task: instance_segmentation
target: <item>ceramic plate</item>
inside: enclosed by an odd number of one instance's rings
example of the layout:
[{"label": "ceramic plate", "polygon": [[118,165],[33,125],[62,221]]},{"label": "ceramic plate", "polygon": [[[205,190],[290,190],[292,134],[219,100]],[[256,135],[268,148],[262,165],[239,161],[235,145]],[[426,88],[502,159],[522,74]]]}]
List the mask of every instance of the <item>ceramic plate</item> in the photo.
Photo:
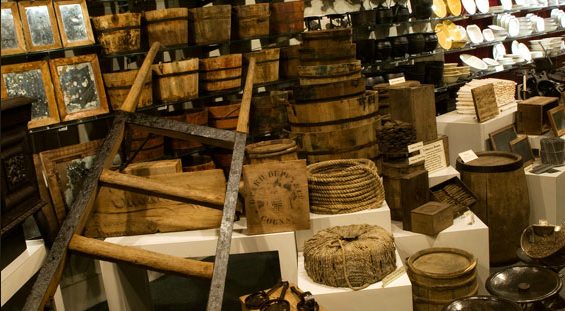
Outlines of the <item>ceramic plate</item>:
[{"label": "ceramic plate", "polygon": [[453,16],[457,16],[461,15],[462,11],[462,7],[461,0],[447,0],[447,7],[449,11]]},{"label": "ceramic plate", "polygon": [[477,44],[481,43],[485,40],[484,39],[483,35],[480,29],[477,25],[468,25],[466,29],[468,37],[472,43]]},{"label": "ceramic plate", "polygon": [[514,54],[518,55],[519,53],[519,42],[515,40],[514,40],[511,45],[511,50],[513,55]]},{"label": "ceramic plate", "polygon": [[461,1],[466,12],[470,15],[472,15],[476,13],[476,5],[474,0],[461,0]]},{"label": "ceramic plate", "polygon": [[494,41],[495,39],[495,38],[494,34],[492,30],[488,28],[482,30],[482,33],[485,41],[490,42]]},{"label": "ceramic plate", "polygon": [[503,9],[506,10],[511,10],[512,8],[512,0],[501,0],[501,4]]},{"label": "ceramic plate", "polygon": [[532,56],[529,49],[528,48],[525,44],[521,43],[520,42],[518,50],[519,49],[518,54],[527,61],[531,61],[532,60]]},{"label": "ceramic plate", "polygon": [[492,32],[499,33],[507,33],[507,30],[504,28],[500,26],[496,25],[490,25],[487,27],[494,31]]},{"label": "ceramic plate", "polygon": [[505,44],[499,43],[493,46],[493,58],[496,60],[503,58],[506,53],[506,49],[504,45]]},{"label": "ceramic plate", "polygon": [[491,58],[483,58],[482,60],[490,67],[494,66],[498,66],[500,65],[499,62]]},{"label": "ceramic plate", "polygon": [[440,17],[438,18],[443,18],[447,16],[447,10],[445,2],[442,0],[433,0],[432,10],[435,16]]},{"label": "ceramic plate", "polygon": [[485,62],[473,55],[467,54],[462,54],[459,56],[461,60],[473,70],[477,71],[486,70],[488,69],[488,65]]},{"label": "ceramic plate", "polygon": [[518,36],[520,32],[520,25],[519,21],[515,18],[510,18],[508,21],[508,28],[507,26],[509,36],[512,37]]},{"label": "ceramic plate", "polygon": [[479,12],[484,13],[488,13],[489,11],[490,6],[489,5],[489,0],[476,0],[476,5]]}]

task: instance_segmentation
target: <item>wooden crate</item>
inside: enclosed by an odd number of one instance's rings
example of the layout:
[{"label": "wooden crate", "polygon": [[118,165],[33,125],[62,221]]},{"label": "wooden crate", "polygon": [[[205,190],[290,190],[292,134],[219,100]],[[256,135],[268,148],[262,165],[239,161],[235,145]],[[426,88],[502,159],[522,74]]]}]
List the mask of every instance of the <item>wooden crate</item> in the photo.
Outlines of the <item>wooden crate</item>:
[{"label": "wooden crate", "polygon": [[436,113],[434,87],[433,85],[420,85],[401,88],[389,88],[390,115],[393,120],[400,120],[412,124],[416,130],[416,136],[418,141],[429,141],[437,139]]},{"label": "wooden crate", "polygon": [[551,127],[547,114],[547,111],[559,105],[559,98],[555,97],[550,97],[536,96],[518,103],[516,115],[516,125],[518,133],[533,135],[541,135],[549,131]]},{"label": "wooden crate", "polygon": [[453,224],[453,210],[450,205],[443,203],[431,201],[411,211],[411,224],[413,232],[429,235],[435,235]]},{"label": "wooden crate", "polygon": [[477,202],[477,196],[457,177],[452,177],[452,178],[430,188],[432,200],[445,203],[451,205],[455,216],[462,214],[466,211],[472,209]]}]

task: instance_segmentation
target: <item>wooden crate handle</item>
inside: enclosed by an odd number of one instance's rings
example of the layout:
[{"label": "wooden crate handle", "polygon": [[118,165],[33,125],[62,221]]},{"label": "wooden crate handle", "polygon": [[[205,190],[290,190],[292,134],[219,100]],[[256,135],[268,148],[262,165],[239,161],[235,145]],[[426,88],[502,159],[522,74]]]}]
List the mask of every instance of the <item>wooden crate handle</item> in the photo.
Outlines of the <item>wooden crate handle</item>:
[{"label": "wooden crate handle", "polygon": [[243,95],[240,108],[239,117],[236,131],[238,132],[247,134],[249,129],[248,125],[253,87],[255,71],[256,61],[255,57],[250,57],[249,61],[246,79],[244,89]]},{"label": "wooden crate handle", "polygon": [[151,47],[146,56],[142,65],[137,74],[133,84],[124,102],[119,109],[120,110],[128,112],[134,112],[136,109],[141,91],[143,87],[148,74],[150,74],[153,61],[160,47],[160,42],[154,42]]}]

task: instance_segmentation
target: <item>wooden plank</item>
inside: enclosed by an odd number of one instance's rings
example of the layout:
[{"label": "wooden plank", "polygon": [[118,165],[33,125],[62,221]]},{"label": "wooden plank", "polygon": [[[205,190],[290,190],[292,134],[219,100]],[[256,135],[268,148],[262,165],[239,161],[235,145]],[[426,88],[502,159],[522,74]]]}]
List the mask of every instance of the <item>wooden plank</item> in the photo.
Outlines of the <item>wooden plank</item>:
[{"label": "wooden plank", "polygon": [[394,120],[398,120],[410,123],[416,131],[416,137],[417,141],[428,141],[437,139],[437,135],[436,114],[434,89],[433,85],[419,85],[421,86],[399,88],[397,87],[389,89],[390,99],[389,97],[391,118]]},{"label": "wooden plank", "polygon": [[249,58],[248,73],[246,77],[246,83],[245,81],[244,91],[241,103],[237,127],[236,129],[238,132],[247,134],[249,131],[249,117],[251,104],[252,90],[254,81],[256,61],[254,57]]},{"label": "wooden plank", "polygon": [[123,111],[130,112],[134,112],[138,103],[138,100],[147,77],[147,75],[151,74],[151,67],[154,59],[156,55],[159,50],[160,46],[159,42],[154,42],[149,50],[141,67],[138,72],[133,84],[124,102],[119,109]]},{"label": "wooden plank", "polygon": [[493,118],[499,114],[499,112],[497,104],[493,85],[491,84],[481,86],[471,89],[476,115],[479,123],[481,123]]},{"label": "wooden plank", "polygon": [[182,172],[182,161],[179,159],[173,159],[171,160],[166,160],[146,162],[141,162],[129,164],[125,169],[124,167],[123,173],[139,176],[153,176],[157,175],[178,173]]}]

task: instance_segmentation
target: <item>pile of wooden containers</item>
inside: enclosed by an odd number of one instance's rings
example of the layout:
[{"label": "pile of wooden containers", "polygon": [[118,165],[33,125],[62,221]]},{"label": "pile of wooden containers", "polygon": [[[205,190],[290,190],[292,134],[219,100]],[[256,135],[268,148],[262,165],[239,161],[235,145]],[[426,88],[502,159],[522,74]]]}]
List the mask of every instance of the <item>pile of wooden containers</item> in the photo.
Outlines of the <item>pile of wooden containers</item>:
[{"label": "pile of wooden containers", "polygon": [[295,102],[287,107],[292,136],[296,139],[300,154],[306,157],[309,163],[346,158],[375,158],[379,155],[376,140],[376,132],[380,125],[380,119],[377,115],[378,103],[376,92],[365,90],[365,80],[361,75],[361,64],[355,57],[355,46],[352,42],[351,29],[336,29],[330,30],[305,32],[300,50],[300,65],[297,70],[301,85],[294,90]]}]

